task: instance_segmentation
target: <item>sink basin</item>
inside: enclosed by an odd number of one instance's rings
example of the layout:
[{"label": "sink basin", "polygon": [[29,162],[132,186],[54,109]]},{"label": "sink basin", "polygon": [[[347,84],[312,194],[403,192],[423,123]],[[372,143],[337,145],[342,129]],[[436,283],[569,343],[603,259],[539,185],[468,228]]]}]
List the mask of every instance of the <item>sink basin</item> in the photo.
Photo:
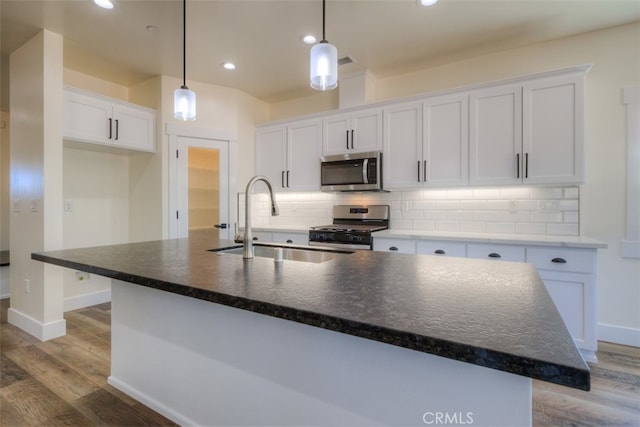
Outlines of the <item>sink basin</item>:
[{"label": "sink basin", "polygon": [[[254,242],[254,257],[259,257],[274,258],[277,249],[282,249],[282,259],[287,260],[316,263],[321,263],[329,261],[342,254],[349,254],[353,253],[352,251],[330,250],[318,248],[295,247],[287,246],[256,244]],[[219,253],[243,255],[243,246],[235,246],[230,247],[217,249],[211,249],[210,251]]]}]

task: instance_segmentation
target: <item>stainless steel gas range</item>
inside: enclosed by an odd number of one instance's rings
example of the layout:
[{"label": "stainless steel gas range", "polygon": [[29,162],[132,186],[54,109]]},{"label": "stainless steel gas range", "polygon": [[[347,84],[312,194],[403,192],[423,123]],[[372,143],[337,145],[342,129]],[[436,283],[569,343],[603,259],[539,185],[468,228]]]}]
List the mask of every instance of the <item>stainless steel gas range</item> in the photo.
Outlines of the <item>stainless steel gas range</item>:
[{"label": "stainless steel gas range", "polygon": [[309,229],[309,245],[342,248],[342,249],[373,250],[373,240],[372,233],[389,228],[389,215],[390,209],[388,205],[335,205],[333,209],[333,223],[329,225],[315,226]]}]

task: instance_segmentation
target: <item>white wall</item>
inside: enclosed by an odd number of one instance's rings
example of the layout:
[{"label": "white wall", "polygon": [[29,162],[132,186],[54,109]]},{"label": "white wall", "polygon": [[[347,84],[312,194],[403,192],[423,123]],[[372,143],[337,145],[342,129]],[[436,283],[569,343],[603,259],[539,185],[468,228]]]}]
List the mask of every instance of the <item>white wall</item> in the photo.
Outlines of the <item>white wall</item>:
[{"label": "white wall", "polygon": [[9,114],[5,112],[0,112],[0,251],[9,250],[9,227],[10,197],[9,199],[10,155]]},{"label": "white wall", "polygon": [[42,31],[10,55],[10,88],[12,96],[10,102],[11,124],[11,177],[10,190],[12,207],[19,206],[18,210],[12,209],[10,221],[11,279],[11,305],[7,320],[43,340],[53,338],[64,334],[65,326],[62,316],[62,273],[58,268],[31,260],[30,254],[37,251],[60,249],[62,244],[62,108],[63,81],[62,54],[62,37],[48,31]]},{"label": "white wall", "polygon": [[[475,57],[453,63],[426,68],[410,73],[377,79],[376,93],[377,101],[386,100],[562,68],[592,62],[593,67],[586,79],[586,136],[585,157],[586,183],[580,187],[580,234],[601,240],[610,245],[608,249],[600,251],[598,270],[600,339],[624,342],[640,346],[640,261],[621,257],[621,242],[625,239],[626,191],[626,162],[625,111],[622,99],[622,88],[640,85],[640,22],[507,51]],[[327,110],[326,105],[318,101],[318,94],[309,97],[282,102],[271,106],[272,120],[295,116],[299,110],[308,113]]]}]

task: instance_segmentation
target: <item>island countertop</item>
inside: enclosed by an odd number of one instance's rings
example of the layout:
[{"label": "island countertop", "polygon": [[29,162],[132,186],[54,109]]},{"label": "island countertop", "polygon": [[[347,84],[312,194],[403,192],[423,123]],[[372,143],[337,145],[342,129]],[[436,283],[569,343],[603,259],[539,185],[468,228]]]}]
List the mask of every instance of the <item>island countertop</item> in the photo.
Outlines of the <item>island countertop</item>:
[{"label": "island countertop", "polygon": [[590,388],[589,368],[583,360],[534,267],[530,264],[365,251],[339,255],[323,264],[287,260],[277,264],[270,258],[257,257],[244,261],[242,256],[208,251],[212,249],[239,245],[227,240],[219,240],[214,231],[199,231],[190,233],[189,238],[33,253],[33,259],[122,281],[310,325],[452,359],[585,390]]}]

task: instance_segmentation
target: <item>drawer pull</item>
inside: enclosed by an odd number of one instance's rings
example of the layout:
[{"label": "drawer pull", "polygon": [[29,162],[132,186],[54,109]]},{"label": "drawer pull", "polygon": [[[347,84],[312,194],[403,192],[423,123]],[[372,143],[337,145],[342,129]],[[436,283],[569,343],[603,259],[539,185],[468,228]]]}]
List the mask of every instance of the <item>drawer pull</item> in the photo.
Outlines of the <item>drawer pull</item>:
[{"label": "drawer pull", "polygon": [[498,253],[496,253],[492,252],[494,253],[490,253],[489,252],[488,257],[493,258],[501,258],[501,255]]},{"label": "drawer pull", "polygon": [[438,249],[434,251],[435,254],[442,255],[446,254],[446,252],[445,251],[441,249]]},{"label": "drawer pull", "polygon": [[566,264],[568,262],[565,259],[561,258],[557,257],[559,258],[553,258],[550,262],[562,264]]},{"label": "drawer pull", "polygon": [[289,239],[285,242],[290,244],[293,243],[293,240]]},{"label": "drawer pull", "polygon": [[392,246],[388,248],[390,249],[388,250],[393,251],[398,251],[398,248],[394,246]]}]

